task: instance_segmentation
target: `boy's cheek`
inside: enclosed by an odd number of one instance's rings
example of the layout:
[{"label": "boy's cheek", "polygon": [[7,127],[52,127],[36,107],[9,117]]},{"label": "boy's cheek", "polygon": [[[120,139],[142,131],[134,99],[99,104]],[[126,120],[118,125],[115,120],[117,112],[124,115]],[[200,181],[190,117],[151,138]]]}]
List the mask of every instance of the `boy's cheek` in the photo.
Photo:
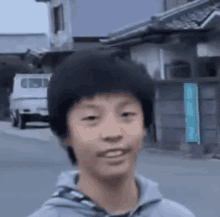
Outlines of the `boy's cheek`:
[{"label": "boy's cheek", "polygon": [[83,127],[85,126],[77,126],[75,131],[74,134],[76,138],[79,138],[79,140],[85,142],[85,143],[87,142],[96,141],[100,133],[100,129],[98,128],[94,129],[88,128]]},{"label": "boy's cheek", "polygon": [[123,129],[126,131],[127,135],[129,135],[133,137],[137,137],[138,138],[144,136],[144,132],[145,134],[143,126],[139,123],[141,122],[137,122],[135,123],[127,126]]}]

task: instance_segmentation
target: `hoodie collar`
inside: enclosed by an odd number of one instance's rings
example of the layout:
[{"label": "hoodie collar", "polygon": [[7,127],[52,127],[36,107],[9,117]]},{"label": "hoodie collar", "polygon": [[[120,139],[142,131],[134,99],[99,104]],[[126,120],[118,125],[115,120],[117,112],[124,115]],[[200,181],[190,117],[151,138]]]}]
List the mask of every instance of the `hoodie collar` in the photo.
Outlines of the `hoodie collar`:
[{"label": "hoodie collar", "polygon": [[[138,208],[141,206],[146,205],[149,203],[155,202],[162,199],[162,195],[159,190],[159,186],[156,182],[152,181],[141,175],[136,172],[135,173],[135,179],[138,190],[138,203],[136,207]],[[67,187],[79,191],[77,184],[79,177],[79,171],[64,171],[66,172],[62,172],[58,178],[58,180],[57,185],[56,183],[57,188],[64,187],[62,186]]]}]

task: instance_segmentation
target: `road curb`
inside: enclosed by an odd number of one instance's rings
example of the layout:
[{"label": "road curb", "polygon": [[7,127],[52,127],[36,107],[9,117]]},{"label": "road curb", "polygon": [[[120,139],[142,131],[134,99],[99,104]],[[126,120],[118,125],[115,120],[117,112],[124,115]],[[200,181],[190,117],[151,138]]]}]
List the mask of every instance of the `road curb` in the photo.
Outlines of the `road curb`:
[{"label": "road curb", "polygon": [[154,154],[158,154],[168,156],[179,156],[184,157],[190,159],[219,159],[220,161],[220,155],[209,154],[201,156],[195,156],[192,154],[181,151],[173,151],[161,150],[154,148],[145,148],[146,152]]}]

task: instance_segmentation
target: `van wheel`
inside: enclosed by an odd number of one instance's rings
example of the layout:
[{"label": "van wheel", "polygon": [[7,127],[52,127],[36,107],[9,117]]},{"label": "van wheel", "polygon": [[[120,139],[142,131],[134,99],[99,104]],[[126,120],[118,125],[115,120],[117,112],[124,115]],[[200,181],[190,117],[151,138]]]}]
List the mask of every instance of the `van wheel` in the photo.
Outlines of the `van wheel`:
[{"label": "van wheel", "polygon": [[26,124],[24,120],[24,116],[19,114],[18,117],[18,127],[21,129],[25,129],[25,126]]},{"label": "van wheel", "polygon": [[18,121],[17,120],[11,112],[11,121],[12,127],[17,127],[18,125]]}]

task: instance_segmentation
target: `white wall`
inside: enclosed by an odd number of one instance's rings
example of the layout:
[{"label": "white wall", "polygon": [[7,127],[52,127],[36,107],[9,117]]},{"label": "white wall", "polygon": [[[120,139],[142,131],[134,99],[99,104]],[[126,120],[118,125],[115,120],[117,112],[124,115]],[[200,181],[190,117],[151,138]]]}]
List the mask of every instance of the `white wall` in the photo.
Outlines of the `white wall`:
[{"label": "white wall", "polygon": [[49,49],[49,41],[47,35],[39,34],[40,35],[34,34],[29,34],[27,35],[23,34],[17,35],[19,34],[11,34],[3,35],[5,34],[0,34],[0,53],[21,53],[25,52],[29,49],[40,49],[42,48]]},{"label": "white wall", "polygon": [[145,43],[137,46],[131,47],[130,51],[131,53],[131,59],[136,62],[144,64],[148,72],[153,78],[155,77],[157,72],[160,71],[160,62],[159,46],[156,44],[149,43]]},{"label": "white wall", "polygon": [[220,56],[220,37],[219,39],[215,39],[209,42],[205,43],[198,43],[197,47],[197,51],[198,57],[211,57]]},{"label": "white wall", "polygon": [[[162,79],[161,70],[161,61],[163,61],[163,68],[165,64],[170,64],[175,60],[184,60],[189,62],[191,66],[192,70],[194,70],[195,59],[197,54],[196,53],[196,46],[192,46],[184,44],[174,45],[160,45],[149,43],[143,43],[143,44],[135,46],[130,49],[131,53],[131,59],[139,63],[141,63],[145,65],[148,72],[151,76],[152,78],[157,79]],[[163,56],[161,57],[160,53],[160,49],[162,49]]]}]

